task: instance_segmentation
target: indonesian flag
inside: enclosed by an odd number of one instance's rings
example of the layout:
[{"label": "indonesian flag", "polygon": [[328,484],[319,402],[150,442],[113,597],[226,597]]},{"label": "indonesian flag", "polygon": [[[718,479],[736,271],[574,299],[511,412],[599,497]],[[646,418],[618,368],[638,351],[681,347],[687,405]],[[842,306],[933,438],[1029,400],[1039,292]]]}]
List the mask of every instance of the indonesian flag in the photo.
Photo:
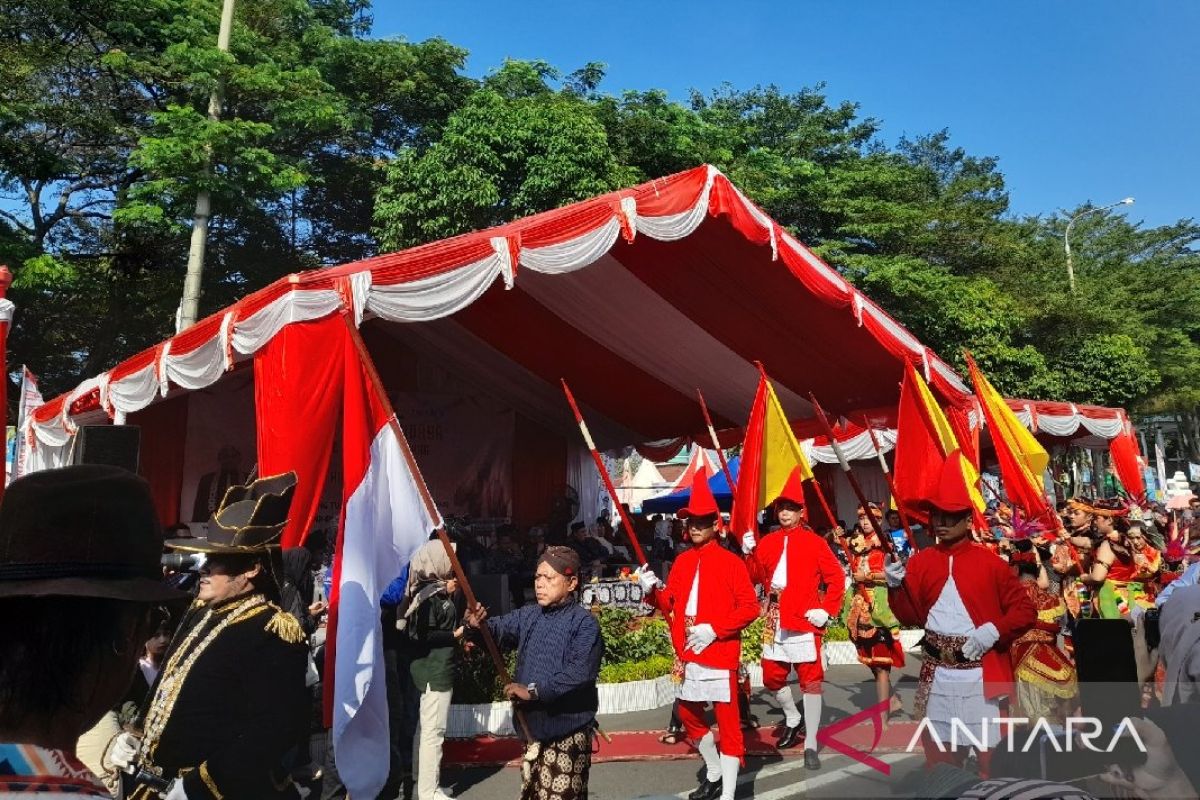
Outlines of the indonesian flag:
[{"label": "indonesian flag", "polygon": [[[949,454],[958,449],[959,445],[949,421],[935,400],[928,386],[912,364],[908,362],[901,389],[897,425],[897,438],[894,454],[894,490],[897,505],[913,518],[926,519],[921,501],[936,494],[944,464]],[[978,471],[965,459],[961,459],[965,479],[977,512],[982,512],[986,505],[980,493]]]},{"label": "indonesian flag", "polygon": [[731,518],[731,526],[734,533],[741,535],[748,531],[757,533],[757,519],[759,511],[775,500],[780,494],[794,470],[798,470],[801,481],[813,479],[813,473],[772,386],[766,375],[762,372],[752,407],[741,455],[741,461]]},{"label": "indonesian flag", "polygon": [[1004,400],[982,373],[970,353],[965,353],[971,378],[987,424],[997,456],[1005,491],[1009,499],[1020,508],[1027,519],[1043,521],[1053,529],[1057,527],[1054,517],[1055,513],[1047,501],[1042,488],[1042,477],[1049,464],[1049,455],[1033,435],[1019,420]]}]

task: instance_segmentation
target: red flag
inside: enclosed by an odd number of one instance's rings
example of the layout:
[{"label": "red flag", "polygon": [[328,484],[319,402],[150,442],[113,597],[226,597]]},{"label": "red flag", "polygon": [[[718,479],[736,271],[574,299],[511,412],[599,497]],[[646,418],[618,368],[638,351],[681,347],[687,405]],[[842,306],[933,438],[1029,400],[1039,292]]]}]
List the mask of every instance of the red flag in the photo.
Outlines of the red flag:
[{"label": "red flag", "polygon": [[759,511],[775,500],[783,490],[794,472],[798,470],[800,481],[813,478],[811,469],[770,383],[764,372],[761,376],[747,425],[731,519],[731,529],[738,537],[747,532],[757,533],[757,519]]},{"label": "red flag", "polygon": [[[949,422],[922,379],[910,362],[906,367],[905,377],[902,385],[898,413],[894,468],[894,488],[896,505],[914,518],[926,519],[924,501],[937,494],[945,462],[950,454],[960,447]],[[963,476],[971,490],[976,511],[982,510],[985,505],[978,489],[978,474],[966,459],[962,459],[963,468],[974,474]]]},{"label": "red flag", "polygon": [[1145,500],[1145,488],[1138,456],[1137,444],[1132,432],[1123,428],[1121,432],[1110,442],[1110,456],[1117,475],[1127,494],[1133,499],[1140,502]]}]

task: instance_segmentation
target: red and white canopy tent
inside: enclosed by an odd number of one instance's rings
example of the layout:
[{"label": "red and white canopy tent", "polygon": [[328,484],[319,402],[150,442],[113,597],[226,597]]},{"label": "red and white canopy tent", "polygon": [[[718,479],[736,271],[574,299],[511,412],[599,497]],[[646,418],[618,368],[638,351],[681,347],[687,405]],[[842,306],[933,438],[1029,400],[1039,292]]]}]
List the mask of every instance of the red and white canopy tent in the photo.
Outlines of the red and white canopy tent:
[{"label": "red and white canopy tent", "polygon": [[[852,456],[873,456],[869,438],[854,427],[863,408],[881,428],[891,428],[903,361],[914,360],[945,404],[971,413],[974,398],[950,366],[754,205],[714,167],[705,166],[494,228],[338,267],[288,276],[41,406],[33,415],[27,436],[35,442],[34,466],[61,464],[80,422],[123,421],[170,395],[207,388],[257,352],[285,327],[329,317],[348,304],[358,324],[369,321],[368,341],[385,377],[389,352],[419,353],[512,408],[531,427],[574,441],[574,426],[556,384],[564,376],[580,397],[598,446],[604,449],[654,442],[679,447],[689,438],[707,444],[695,390],[702,389],[718,427],[733,441],[749,410],[757,374],[753,361],[764,362],[791,419],[812,417],[806,395],[811,390],[831,413],[847,415],[847,448]],[[1105,438],[1121,411],[1017,401],[1033,427],[1059,437],[1080,429]],[[832,451],[816,440],[812,453],[818,463],[833,463]],[[158,487],[167,497],[179,487]]]}]

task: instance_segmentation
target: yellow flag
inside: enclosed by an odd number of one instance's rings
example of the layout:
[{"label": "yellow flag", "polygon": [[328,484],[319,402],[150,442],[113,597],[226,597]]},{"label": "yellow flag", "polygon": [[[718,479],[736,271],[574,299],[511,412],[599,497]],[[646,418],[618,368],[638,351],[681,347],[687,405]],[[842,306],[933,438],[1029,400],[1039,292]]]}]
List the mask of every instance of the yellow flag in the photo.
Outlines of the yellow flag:
[{"label": "yellow flag", "polygon": [[801,481],[813,478],[812,470],[794,433],[770,381],[764,381],[766,388],[766,407],[763,421],[760,492],[759,496],[760,508],[770,502],[780,494],[793,470],[799,467]]}]

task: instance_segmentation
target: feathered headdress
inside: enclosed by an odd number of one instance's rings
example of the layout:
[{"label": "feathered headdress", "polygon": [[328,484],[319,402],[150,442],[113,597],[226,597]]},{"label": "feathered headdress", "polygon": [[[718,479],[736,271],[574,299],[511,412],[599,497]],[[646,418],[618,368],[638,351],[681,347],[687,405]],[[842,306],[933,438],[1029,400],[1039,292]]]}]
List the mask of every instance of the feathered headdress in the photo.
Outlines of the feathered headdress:
[{"label": "feathered headdress", "polygon": [[1023,516],[1019,510],[1014,509],[1011,526],[1012,531],[1009,537],[1015,541],[1025,540],[1044,535],[1046,532],[1046,527],[1043,522],[1037,519],[1028,519]]}]

